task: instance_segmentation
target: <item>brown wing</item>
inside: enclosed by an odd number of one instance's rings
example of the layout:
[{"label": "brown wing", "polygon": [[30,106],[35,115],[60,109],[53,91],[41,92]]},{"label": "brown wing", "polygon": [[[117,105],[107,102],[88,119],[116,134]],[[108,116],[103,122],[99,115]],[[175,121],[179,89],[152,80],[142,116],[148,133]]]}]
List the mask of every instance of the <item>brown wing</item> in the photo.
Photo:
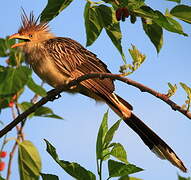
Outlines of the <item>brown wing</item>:
[{"label": "brown wing", "polygon": [[[85,74],[87,74],[93,72],[109,72],[106,65],[100,60],[96,57],[96,55],[90,52],[77,42],[71,39],[67,38],[56,38],[45,41],[45,47],[46,45],[49,52],[49,54],[60,71],[67,76],[75,79]],[[112,80],[107,78],[103,79],[90,79],[82,82],[81,84],[90,90],[94,91],[97,94],[107,95],[108,93],[112,93],[114,90],[114,85]]]}]

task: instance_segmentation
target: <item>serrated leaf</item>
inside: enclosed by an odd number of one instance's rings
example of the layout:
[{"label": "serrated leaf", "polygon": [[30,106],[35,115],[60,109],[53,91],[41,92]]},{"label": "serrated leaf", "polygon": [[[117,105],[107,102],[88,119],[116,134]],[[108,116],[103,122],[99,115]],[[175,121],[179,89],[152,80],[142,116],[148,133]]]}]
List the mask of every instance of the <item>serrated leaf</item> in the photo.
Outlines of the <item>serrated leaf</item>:
[{"label": "serrated leaf", "polygon": [[123,176],[138,172],[142,171],[143,169],[136,166],[132,164],[126,164],[112,160],[110,160],[108,161],[109,177],[116,177]]},{"label": "serrated leaf", "polygon": [[91,46],[89,45],[93,44],[100,34],[103,28],[101,23],[99,19],[99,15],[97,7],[91,7],[91,4],[88,2],[87,1],[84,11],[85,26],[86,30],[86,38],[87,36],[86,46]]},{"label": "serrated leaf", "polygon": [[55,147],[50,144],[47,140],[45,140],[47,147],[47,151],[58,164],[70,175],[76,179],[81,180],[96,180],[96,176],[91,172],[87,170],[78,164],[74,162],[70,162],[62,160],[59,160]]},{"label": "serrated leaf", "polygon": [[41,167],[41,159],[37,149],[36,148],[32,143],[33,142],[27,141],[26,140],[19,144],[18,149],[18,158],[19,166],[20,180],[38,180],[40,175]]},{"label": "serrated leaf", "polygon": [[31,77],[28,81],[27,85],[29,88],[30,89],[35,93],[43,97],[45,97],[47,95],[46,91],[43,87],[38,85],[34,82],[32,78]]},{"label": "serrated leaf", "polygon": [[157,51],[158,54],[161,48],[162,48],[163,42],[163,31],[161,27],[155,23],[148,24],[143,22],[143,24],[142,22],[143,28],[145,32],[155,47]]},{"label": "serrated leaf", "polygon": [[67,7],[68,7],[73,0],[48,0],[48,2],[44,10],[42,11],[40,21],[43,22],[47,22],[51,20],[55,17],[62,11]]},{"label": "serrated leaf", "polygon": [[108,110],[104,115],[102,121],[102,122],[99,129],[97,137],[96,146],[96,153],[97,159],[102,159],[103,153],[104,139],[106,134],[108,130]]},{"label": "serrated leaf", "polygon": [[104,146],[105,148],[109,145],[113,138],[114,134],[117,130],[121,121],[122,120],[118,120],[107,132],[104,139]]},{"label": "serrated leaf", "polygon": [[127,164],[128,163],[127,159],[127,155],[125,150],[123,146],[119,143],[116,143],[112,149],[110,153],[111,155],[115,157],[119,160]]},{"label": "serrated leaf", "polygon": [[8,67],[3,69],[5,70],[1,71],[0,72],[0,95],[8,95],[15,94],[20,90],[27,84],[28,80],[31,76],[32,72],[28,67],[24,66],[21,66],[17,68],[12,68]]},{"label": "serrated leaf", "polygon": [[40,173],[40,174],[42,178],[42,180],[59,180],[58,176],[50,174],[48,174]]},{"label": "serrated leaf", "polygon": [[170,14],[179,19],[184,21],[188,23],[191,23],[191,6],[183,5],[178,5],[174,7],[170,12]]}]

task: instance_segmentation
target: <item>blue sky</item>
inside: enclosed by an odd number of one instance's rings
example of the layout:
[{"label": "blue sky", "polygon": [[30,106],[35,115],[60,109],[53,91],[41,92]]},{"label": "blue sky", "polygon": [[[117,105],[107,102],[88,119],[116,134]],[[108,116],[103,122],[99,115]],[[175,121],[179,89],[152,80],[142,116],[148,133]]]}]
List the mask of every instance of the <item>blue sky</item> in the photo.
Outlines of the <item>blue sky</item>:
[{"label": "blue sky", "polygon": [[[54,111],[65,119],[59,120],[44,118],[34,118],[27,121],[24,132],[26,139],[31,140],[37,147],[42,157],[43,167],[42,173],[49,173],[58,175],[61,180],[65,179],[72,180],[50,157],[45,149],[44,138],[50,141],[57,149],[60,158],[65,160],[77,162],[91,171],[96,172],[95,149],[95,145],[97,133],[103,114],[109,108],[105,105],[101,104],[96,104],[95,101],[80,95],[70,95],[63,93],[61,98],[53,102],[49,102],[47,105],[55,110]],[[191,86],[190,77],[190,69],[191,65],[190,56],[190,46],[191,38],[164,31],[164,45],[158,56],[155,49],[141,28],[140,20],[137,21],[135,25],[130,24],[128,21],[121,23],[123,34],[123,47],[129,63],[132,62],[127,52],[133,43],[142,52],[148,57],[141,68],[129,77],[134,80],[138,81],[162,93],[166,93],[168,89],[167,83],[169,82],[178,84],[179,82],[183,82]],[[146,93],[141,92],[133,87],[116,82],[116,92],[134,106],[134,112],[162,138],[173,148],[180,158],[184,161],[186,166],[190,171],[191,154],[190,150],[191,124],[190,120],[185,117],[181,114],[172,110],[168,105]],[[133,176],[148,180],[153,180],[166,179],[173,180],[177,179],[177,173],[187,176],[169,163],[158,158],[149,150],[135,133],[122,122],[119,130],[115,137],[115,141],[123,144],[127,152],[129,162],[133,163],[146,170]],[[85,46],[86,40],[83,16],[85,1],[75,1],[49,24],[53,33],[58,36],[69,37],[76,40]],[[16,33],[20,25],[21,6],[28,12],[33,11],[38,16],[45,6],[48,1],[43,0],[36,2],[30,0],[26,1],[22,0],[14,1],[9,0],[1,2],[0,13],[0,38]],[[119,54],[103,31],[101,35],[95,43],[88,49],[97,54],[100,59],[104,61],[112,72],[118,73],[119,67],[123,63]],[[166,7],[171,7],[176,4],[171,2],[161,1],[156,2],[146,1],[155,8],[159,8],[164,11]],[[178,92],[172,99],[179,104],[182,105],[187,96],[179,86]],[[1,118],[6,124],[12,120],[9,109],[1,113]],[[19,179],[17,167],[17,154],[14,159],[14,163],[12,171],[12,179]],[[113,112],[109,111],[109,122],[112,124],[119,119]],[[32,94],[28,91],[22,96],[22,100],[30,100]],[[191,36],[190,25],[183,23],[185,32]],[[12,146],[13,141],[6,146],[8,152]],[[38,77],[34,75],[36,82],[41,82]],[[50,90],[51,86],[45,85],[46,89]],[[14,136],[15,130],[9,136]],[[189,171],[188,176],[191,175]]]}]

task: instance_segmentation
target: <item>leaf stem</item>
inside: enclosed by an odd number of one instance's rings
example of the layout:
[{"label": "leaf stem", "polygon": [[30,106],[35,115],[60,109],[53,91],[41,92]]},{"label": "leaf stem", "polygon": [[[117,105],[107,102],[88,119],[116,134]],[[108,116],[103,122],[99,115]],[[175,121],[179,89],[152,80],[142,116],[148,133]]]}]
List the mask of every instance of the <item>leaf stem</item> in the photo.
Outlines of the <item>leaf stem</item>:
[{"label": "leaf stem", "polygon": [[99,176],[99,180],[102,180],[102,165],[103,161],[104,160],[100,159],[99,166],[99,171],[98,172]]}]

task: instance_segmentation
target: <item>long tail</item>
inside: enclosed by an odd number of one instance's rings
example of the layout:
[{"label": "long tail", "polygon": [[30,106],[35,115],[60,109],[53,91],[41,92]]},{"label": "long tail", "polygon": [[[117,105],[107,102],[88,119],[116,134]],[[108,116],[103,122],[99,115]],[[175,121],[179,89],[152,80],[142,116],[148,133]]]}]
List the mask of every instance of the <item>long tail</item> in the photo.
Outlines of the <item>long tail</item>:
[{"label": "long tail", "polygon": [[153,131],[136,116],[132,113],[132,106],[119,96],[113,93],[113,94],[105,98],[104,98],[106,102],[112,109],[115,112],[122,118],[126,124],[138,134],[143,141],[149,148],[149,149],[162,159],[166,159],[168,160],[174,165],[180,169],[184,172],[188,171],[187,170],[183,163],[173,150]]}]

